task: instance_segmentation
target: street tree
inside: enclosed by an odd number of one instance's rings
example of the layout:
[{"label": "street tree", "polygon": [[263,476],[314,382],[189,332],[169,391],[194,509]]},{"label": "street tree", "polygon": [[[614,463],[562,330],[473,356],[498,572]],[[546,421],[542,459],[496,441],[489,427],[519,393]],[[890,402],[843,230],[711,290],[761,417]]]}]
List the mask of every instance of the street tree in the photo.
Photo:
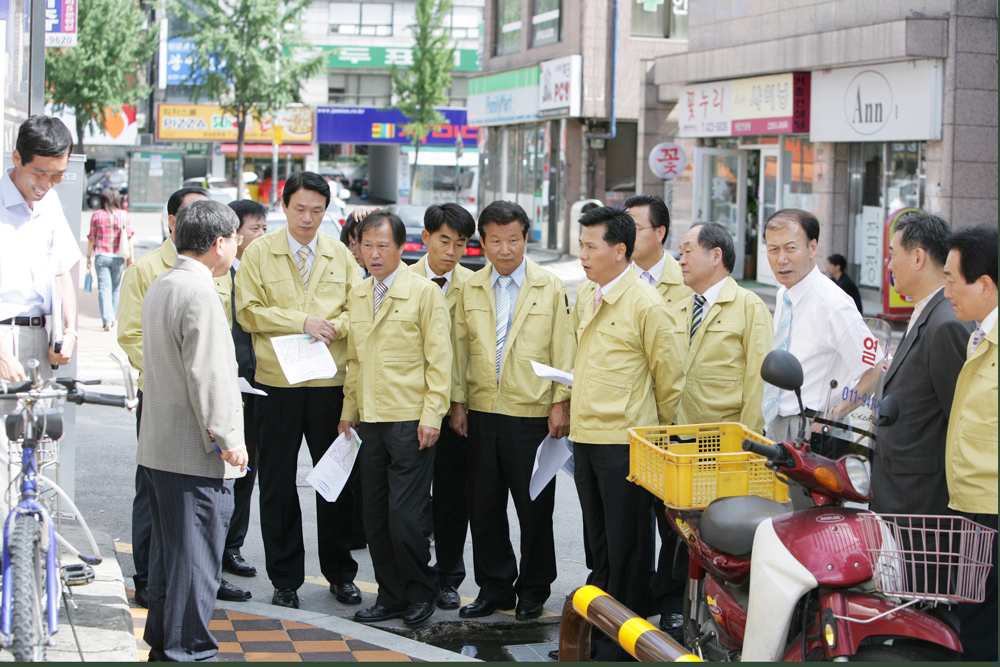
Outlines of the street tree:
[{"label": "street tree", "polygon": [[193,100],[205,97],[220,105],[237,129],[236,179],[239,196],[244,194],[243,160],[246,127],[250,118],[260,122],[273,117],[277,111],[295,102],[301,102],[300,89],[303,80],[319,72],[323,65],[322,53],[303,42],[300,30],[301,15],[312,0],[167,0],[170,12],[191,27],[177,35],[193,42],[189,83]]},{"label": "street tree", "polygon": [[444,117],[434,108],[447,103],[452,80],[451,72],[454,67],[455,47],[447,27],[452,7],[450,0],[417,0],[415,10],[415,23],[409,27],[415,40],[412,65],[407,70],[394,66],[390,67],[394,91],[397,98],[395,106],[409,121],[403,125],[403,131],[409,134],[411,144],[415,150],[414,164],[410,174],[410,201],[415,201],[415,181],[420,147],[434,126],[444,123]]},{"label": "street tree", "polygon": [[45,57],[46,97],[57,114],[71,108],[75,113],[78,144],[76,150],[82,153],[85,127],[104,127],[110,117],[117,114],[125,105],[131,105],[150,94],[151,88],[136,76],[154,54],[157,38],[156,32],[147,30],[147,16],[136,0],[80,0],[78,4],[77,47],[47,48]]}]

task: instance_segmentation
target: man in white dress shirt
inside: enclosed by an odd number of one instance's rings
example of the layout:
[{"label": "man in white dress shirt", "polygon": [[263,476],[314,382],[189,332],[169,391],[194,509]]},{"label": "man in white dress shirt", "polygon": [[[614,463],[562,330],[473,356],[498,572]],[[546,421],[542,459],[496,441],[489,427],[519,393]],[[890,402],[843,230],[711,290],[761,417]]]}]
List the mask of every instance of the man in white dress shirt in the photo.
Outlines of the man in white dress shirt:
[{"label": "man in white dress shirt", "polygon": [[665,251],[664,246],[670,231],[670,215],[666,204],[658,196],[646,194],[638,194],[625,199],[624,206],[626,211],[635,222],[636,232],[635,246],[631,266],[638,276],[651,285],[663,296],[669,308],[691,296],[692,292],[691,288],[684,284],[681,269],[677,261]]}]

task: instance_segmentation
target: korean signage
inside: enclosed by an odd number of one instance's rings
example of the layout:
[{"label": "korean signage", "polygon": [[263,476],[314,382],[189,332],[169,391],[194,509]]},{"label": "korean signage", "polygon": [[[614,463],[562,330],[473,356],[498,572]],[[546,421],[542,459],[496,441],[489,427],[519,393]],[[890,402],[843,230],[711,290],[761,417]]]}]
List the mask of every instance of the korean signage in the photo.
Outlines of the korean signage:
[{"label": "korean signage", "polygon": [[938,140],[942,138],[943,64],[938,60],[919,60],[898,63],[818,71],[813,76],[811,99],[811,125],[810,140],[814,142],[867,142]]},{"label": "korean signage", "polygon": [[[398,111],[364,107],[336,106],[323,106],[316,109],[317,125],[317,143],[399,144],[410,144],[410,137],[402,128],[408,119]],[[447,122],[433,128],[422,145],[455,147],[456,139],[460,137],[464,147],[475,148],[478,144],[478,128],[468,124],[466,111],[461,109],[439,109]]]},{"label": "korean signage", "polygon": [[807,73],[786,73],[782,74],[699,84],[683,87],[679,98],[680,118],[678,135],[682,137],[701,137],[803,133],[809,130],[810,87],[811,75]]},{"label": "korean signage", "polygon": [[[331,68],[356,68],[385,69],[392,65],[404,68],[412,66],[413,62],[413,47],[342,46],[320,46],[327,57],[327,66]],[[477,50],[473,49],[455,49],[454,69],[461,71],[478,71],[480,67]]]},{"label": "korean signage", "polygon": [[572,55],[566,57],[540,63],[539,68],[539,96],[538,107],[541,117],[564,116],[577,117],[581,114],[582,68],[582,55]]},{"label": "korean signage", "polygon": [[[156,137],[158,141],[237,141],[237,123],[235,117],[222,111],[221,107],[210,105],[178,104],[158,104]],[[262,122],[248,116],[245,126],[245,141],[250,142],[271,142],[274,135],[273,129],[276,124],[283,127],[283,141],[312,143],[313,137],[313,110],[308,107],[297,107],[282,110],[273,116],[265,116]]]},{"label": "korean signage", "polygon": [[660,143],[653,147],[648,157],[648,163],[651,170],[656,176],[665,180],[674,180],[683,173],[687,164],[687,157],[683,148],[673,143]]},{"label": "korean signage", "polygon": [[469,122],[475,125],[504,124],[521,121],[539,119],[539,66],[525,68],[469,79],[468,114]]},{"label": "korean signage", "polygon": [[77,45],[77,0],[45,0],[45,47],[72,47]]}]

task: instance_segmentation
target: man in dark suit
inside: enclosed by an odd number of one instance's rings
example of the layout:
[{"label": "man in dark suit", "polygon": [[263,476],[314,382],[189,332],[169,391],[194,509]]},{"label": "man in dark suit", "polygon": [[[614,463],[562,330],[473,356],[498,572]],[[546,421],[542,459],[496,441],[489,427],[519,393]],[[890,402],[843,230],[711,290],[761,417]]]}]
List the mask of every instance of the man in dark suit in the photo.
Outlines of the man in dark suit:
[{"label": "man in dark suit", "polygon": [[834,254],[828,257],[828,273],[833,280],[855,303],[859,312],[863,314],[862,302],[860,293],[856,284],[847,272],[847,260],[842,254]]},{"label": "man in dark suit", "polygon": [[911,320],[888,369],[884,394],[896,396],[900,405],[900,418],[890,427],[881,427],[873,465],[873,499],[870,506],[875,512],[937,515],[948,514],[949,495],[945,475],[945,447],[949,417],[958,376],[964,363],[971,327],[956,318],[950,302],[942,293],[945,282],[944,265],[948,255],[950,230],[948,223],[936,216],[913,213],[902,216],[897,222],[890,244],[890,268],[897,291],[915,303]]}]

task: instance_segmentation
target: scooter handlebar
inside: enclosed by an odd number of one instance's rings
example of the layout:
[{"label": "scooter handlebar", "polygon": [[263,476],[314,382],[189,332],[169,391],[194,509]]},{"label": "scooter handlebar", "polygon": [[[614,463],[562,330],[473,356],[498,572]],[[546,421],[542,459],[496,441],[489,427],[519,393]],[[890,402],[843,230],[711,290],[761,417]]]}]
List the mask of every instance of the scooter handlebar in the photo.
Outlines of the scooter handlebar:
[{"label": "scooter handlebar", "polygon": [[770,461],[778,461],[785,458],[784,453],[779,447],[762,443],[745,438],[742,444],[742,449],[765,457]]}]

